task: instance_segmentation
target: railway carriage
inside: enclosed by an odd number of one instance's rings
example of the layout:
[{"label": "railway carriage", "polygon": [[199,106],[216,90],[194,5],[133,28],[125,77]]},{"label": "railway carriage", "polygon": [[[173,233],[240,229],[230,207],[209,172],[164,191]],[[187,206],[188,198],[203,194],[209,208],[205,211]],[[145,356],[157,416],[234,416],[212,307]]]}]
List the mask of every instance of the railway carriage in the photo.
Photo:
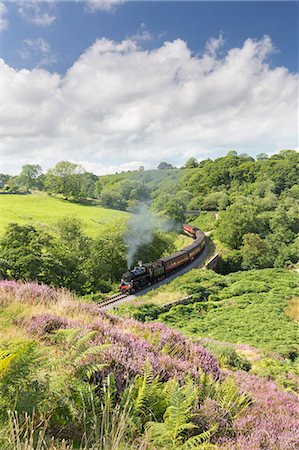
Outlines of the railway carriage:
[{"label": "railway carriage", "polygon": [[162,258],[152,263],[142,264],[123,274],[120,284],[120,290],[124,293],[128,294],[139,290],[165,277],[171,272],[192,261],[201,253],[205,245],[205,235],[201,230],[185,223],[182,227],[186,233],[193,237],[194,242],[183,249],[164,258]]}]

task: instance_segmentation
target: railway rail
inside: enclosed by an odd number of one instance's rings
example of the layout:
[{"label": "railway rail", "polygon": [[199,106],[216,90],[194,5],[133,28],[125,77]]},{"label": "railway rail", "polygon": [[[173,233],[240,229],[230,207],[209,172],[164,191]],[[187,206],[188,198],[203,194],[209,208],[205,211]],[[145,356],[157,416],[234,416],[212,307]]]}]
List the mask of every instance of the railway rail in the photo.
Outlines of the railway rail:
[{"label": "railway rail", "polygon": [[98,306],[103,307],[105,307],[118,301],[128,297],[127,295],[122,293],[118,293],[118,294],[113,295],[110,297],[108,297],[98,303]]}]

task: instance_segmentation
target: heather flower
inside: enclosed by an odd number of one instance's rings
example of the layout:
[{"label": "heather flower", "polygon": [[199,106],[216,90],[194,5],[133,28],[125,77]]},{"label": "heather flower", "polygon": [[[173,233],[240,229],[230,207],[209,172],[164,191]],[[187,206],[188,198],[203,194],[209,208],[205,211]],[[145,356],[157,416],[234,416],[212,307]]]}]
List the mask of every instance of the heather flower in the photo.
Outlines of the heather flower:
[{"label": "heather flower", "polygon": [[254,450],[268,449],[287,450],[294,450],[299,448],[299,431],[298,427],[299,419],[299,409],[298,398],[291,392],[281,391],[275,382],[266,380],[257,376],[251,375],[244,372],[236,372],[234,376],[242,391],[251,393],[253,401],[252,405],[241,414],[233,424],[234,438],[226,438],[219,439],[219,443],[223,449]]},{"label": "heather flower", "polygon": [[63,328],[68,328],[70,324],[68,320],[64,318],[61,318],[57,316],[46,313],[38,316],[33,316],[28,320],[22,321],[26,328],[29,333],[39,336],[44,336],[56,330]]},{"label": "heather flower", "polygon": [[47,303],[51,303],[55,301],[58,292],[54,289],[46,285],[29,282],[24,282],[9,280],[0,280],[0,299],[4,298],[8,295],[10,296],[14,296],[15,300],[20,302],[37,303],[42,302]]}]

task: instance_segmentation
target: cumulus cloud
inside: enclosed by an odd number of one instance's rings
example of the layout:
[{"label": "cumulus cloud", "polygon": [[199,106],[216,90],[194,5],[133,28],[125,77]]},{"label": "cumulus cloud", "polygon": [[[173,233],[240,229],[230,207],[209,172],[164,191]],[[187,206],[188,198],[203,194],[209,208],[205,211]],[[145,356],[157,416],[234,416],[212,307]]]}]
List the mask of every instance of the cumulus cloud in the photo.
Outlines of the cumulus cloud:
[{"label": "cumulus cloud", "polygon": [[56,20],[56,16],[53,13],[54,3],[45,1],[36,0],[30,1],[26,0],[20,2],[18,10],[19,15],[20,15],[27,21],[36,25],[44,26],[48,26],[52,24]]},{"label": "cumulus cloud", "polygon": [[126,1],[124,0],[88,0],[86,4],[86,10],[89,12],[93,13],[97,11],[101,11],[110,12],[114,11],[116,7],[120,5]]},{"label": "cumulus cloud", "polygon": [[87,49],[64,75],[54,74],[42,69],[26,70],[16,70],[2,62],[3,92],[3,170],[16,172],[22,164],[31,162],[38,163],[46,168],[63,159],[82,163],[87,169],[99,173],[138,168],[141,164],[147,168],[156,166],[162,159],[176,165],[183,164],[191,155],[198,158],[221,155],[231,148],[241,152],[268,152],[283,148],[297,148],[298,124],[298,75],[289,73],[285,67],[273,68],[267,64],[267,57],[273,50],[271,39],[266,36],[260,40],[247,39],[241,48],[232,48],[221,58],[209,48],[200,56],[193,55],[185,42],[179,39],[152,50],[142,50],[136,41],[129,39],[119,43],[106,39],[100,39]]},{"label": "cumulus cloud", "polygon": [[2,2],[0,2],[0,32],[7,29],[8,27],[8,21],[6,17],[8,11],[6,5]]}]

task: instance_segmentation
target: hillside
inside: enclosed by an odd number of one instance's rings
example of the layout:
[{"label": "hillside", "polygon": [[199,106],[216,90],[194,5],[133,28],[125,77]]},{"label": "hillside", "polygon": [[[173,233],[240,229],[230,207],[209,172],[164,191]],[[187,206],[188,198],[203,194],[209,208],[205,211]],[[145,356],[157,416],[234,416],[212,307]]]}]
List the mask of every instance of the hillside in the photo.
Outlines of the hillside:
[{"label": "hillside", "polygon": [[241,450],[255,450],[263,448],[297,449],[298,438],[295,431],[298,418],[296,395],[279,389],[276,383],[240,370],[222,369],[217,358],[199,342],[192,342],[178,332],[158,323],[146,324],[105,314],[94,304],[80,302],[66,291],[57,291],[43,285],[0,281],[0,447],[6,450],[27,448],[49,450],[86,449],[103,450],[174,450],[204,449]]},{"label": "hillside", "polygon": [[[277,380],[284,387],[299,390],[299,374],[297,364],[299,352],[298,325],[299,276],[296,272],[277,269],[268,269],[234,273],[226,276],[222,276],[211,271],[195,270],[148,294],[119,307],[116,312],[122,316],[129,317],[146,322],[151,320],[162,322],[201,342],[209,349],[218,355],[224,366],[239,367],[251,367],[251,372]],[[190,295],[193,297],[183,304],[171,306],[171,303]],[[243,356],[249,360],[242,361]]]},{"label": "hillside", "polygon": [[[298,355],[299,344],[297,323],[287,313],[289,303],[299,297],[299,275],[295,272],[278,269],[265,269],[240,272],[222,276],[211,271],[199,270],[194,270],[160,288],[130,302],[130,306],[126,305],[119,308],[125,314],[126,312],[134,317],[142,318],[142,313],[147,320],[151,320],[150,306],[148,306],[148,314],[146,305],[155,305],[154,318],[180,329],[190,335],[198,337],[206,337],[238,344],[243,343],[278,352],[287,356],[294,351]],[[174,306],[165,312],[160,302],[163,298],[163,305],[188,295],[193,295],[188,304]]]},{"label": "hillside", "polygon": [[64,200],[48,196],[45,192],[35,195],[20,195],[12,194],[0,195],[0,236],[2,236],[6,226],[10,223],[40,225],[45,226],[50,229],[58,221],[66,217],[76,217],[82,221],[86,234],[92,237],[96,237],[100,234],[102,226],[107,224],[116,220],[127,220],[129,214],[125,212],[108,209],[98,206],[92,206],[69,202]]}]

